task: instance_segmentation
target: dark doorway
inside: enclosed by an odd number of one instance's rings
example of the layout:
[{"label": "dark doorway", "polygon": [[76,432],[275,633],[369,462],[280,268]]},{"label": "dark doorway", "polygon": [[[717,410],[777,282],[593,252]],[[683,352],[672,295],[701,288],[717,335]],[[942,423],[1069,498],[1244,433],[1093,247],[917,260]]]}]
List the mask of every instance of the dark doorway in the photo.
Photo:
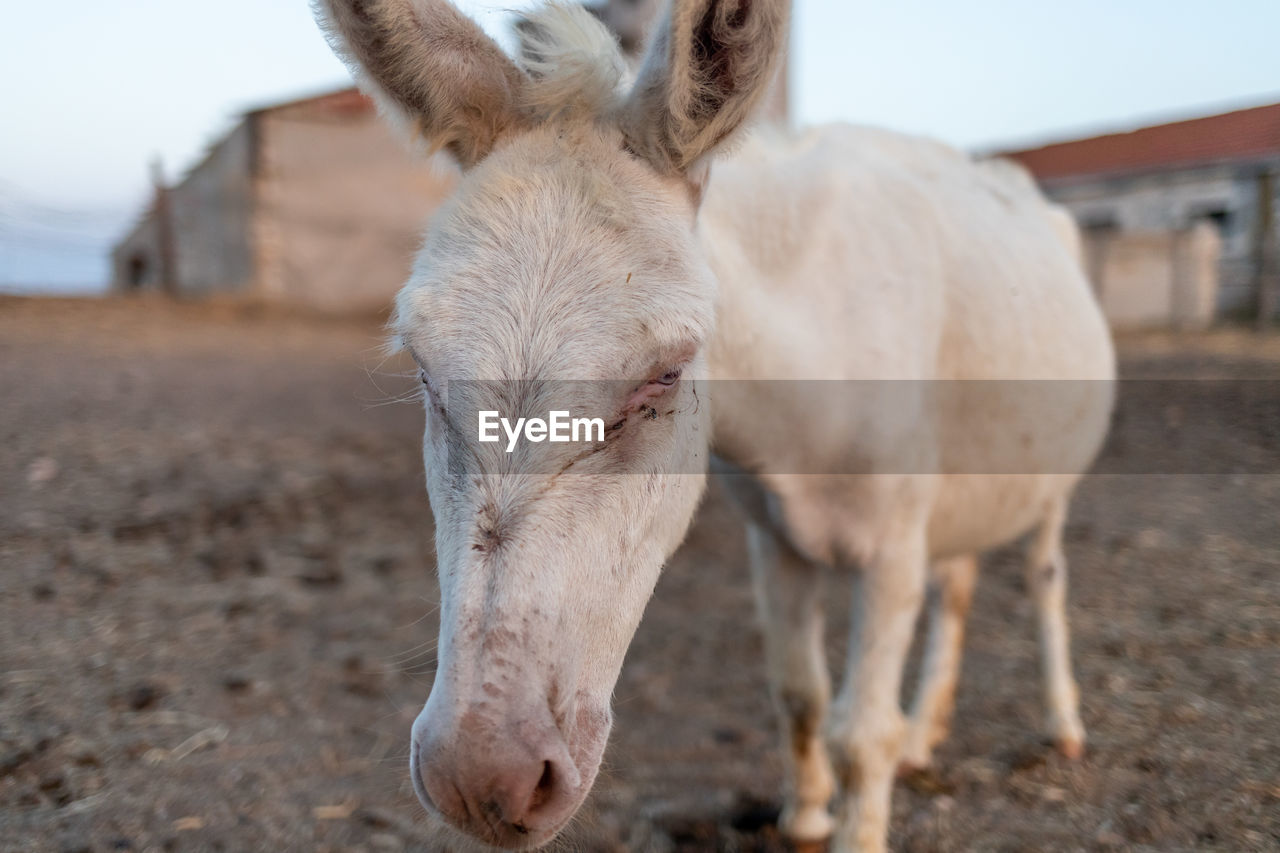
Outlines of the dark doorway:
[{"label": "dark doorway", "polygon": [[146,255],[142,253],[137,253],[129,257],[127,264],[126,282],[129,291],[139,291],[147,284],[151,274],[151,265]]}]

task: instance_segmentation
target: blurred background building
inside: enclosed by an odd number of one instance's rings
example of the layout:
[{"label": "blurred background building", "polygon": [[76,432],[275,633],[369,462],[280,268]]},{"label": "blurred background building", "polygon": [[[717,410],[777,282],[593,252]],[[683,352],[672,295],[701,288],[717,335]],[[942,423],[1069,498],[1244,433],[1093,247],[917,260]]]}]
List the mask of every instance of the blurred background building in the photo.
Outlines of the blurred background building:
[{"label": "blurred background building", "polygon": [[1071,209],[1082,229],[1088,269],[1113,325],[1160,325],[1201,326],[1218,317],[1276,316],[1280,273],[1275,258],[1280,206],[1274,187],[1280,171],[1280,104],[1275,104],[1005,153],[1028,167],[1051,198]]},{"label": "blurred background building", "polygon": [[[385,311],[404,280],[429,214],[446,198],[456,182],[456,170],[442,158],[428,160],[392,131],[368,98],[350,88],[249,111],[180,182],[169,188],[159,176],[155,198],[138,223],[112,250],[112,289],[118,292],[159,291],[190,298],[224,294],[332,313]],[[637,60],[658,5],[655,0],[611,0],[591,8],[617,35],[631,60]],[[768,120],[787,121],[786,76],[783,72],[761,114]]]},{"label": "blurred background building", "polygon": [[[160,177],[151,207],[112,252],[112,288],[119,291],[159,290],[182,296],[229,294],[327,312],[383,311],[405,278],[424,223],[455,185],[456,169],[413,153],[377,114],[371,102],[352,88],[331,93],[250,111],[179,184],[167,188]],[[1086,265],[1111,323],[1117,327],[1202,327],[1221,317],[1274,317],[1280,309],[1280,269],[1276,248],[1280,203],[1274,187],[1280,170],[1280,103],[1004,153],[1028,167],[1051,198],[1071,209],[1083,229]],[[617,35],[624,52],[637,61],[659,0],[607,0],[590,7]],[[788,76],[785,64],[761,112],[763,120],[788,124]]]},{"label": "blurred background building", "polygon": [[327,312],[382,311],[404,279],[425,218],[449,194],[456,179],[450,167],[418,155],[383,122],[371,101],[352,88],[248,112],[177,185],[165,188],[161,180],[149,211],[112,251],[113,289],[127,292],[153,290],[189,297],[229,294]]}]

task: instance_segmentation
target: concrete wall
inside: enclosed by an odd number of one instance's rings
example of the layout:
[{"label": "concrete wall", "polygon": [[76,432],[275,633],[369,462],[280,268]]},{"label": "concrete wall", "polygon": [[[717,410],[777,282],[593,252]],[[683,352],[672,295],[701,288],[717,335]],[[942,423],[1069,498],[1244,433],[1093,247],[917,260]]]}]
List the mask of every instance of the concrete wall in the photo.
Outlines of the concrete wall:
[{"label": "concrete wall", "polygon": [[1148,232],[1185,230],[1202,221],[1212,224],[1220,239],[1219,284],[1216,309],[1219,314],[1245,312],[1255,308],[1257,297],[1256,266],[1257,168],[1252,166],[1222,165],[1115,178],[1049,183],[1045,188],[1048,195],[1071,210],[1086,233],[1110,230]]},{"label": "concrete wall", "polygon": [[1172,314],[1173,324],[1178,327],[1200,329],[1208,327],[1216,317],[1220,291],[1223,243],[1219,230],[1208,222],[1201,221],[1188,229],[1175,233],[1173,243],[1173,291]]},{"label": "concrete wall", "polygon": [[159,242],[155,219],[149,212],[134,227],[113,249],[111,257],[112,274],[111,289],[120,292],[136,292],[157,291],[161,288]]},{"label": "concrete wall", "polygon": [[[250,237],[254,195],[251,176],[254,153],[253,123],[245,120],[211,149],[204,160],[168,191],[169,217],[174,270],[169,271],[180,295],[198,297],[215,293],[248,291],[254,279],[254,260]],[[155,211],[151,209],[112,252],[113,288],[120,291],[159,290],[161,285],[163,263]]]},{"label": "concrete wall", "polygon": [[254,155],[252,121],[244,121],[212,149],[203,162],[169,193],[176,280],[180,294],[198,296],[221,292],[243,292],[251,286],[255,274],[249,228],[253,212],[252,164]]},{"label": "concrete wall", "polygon": [[321,106],[302,104],[260,114],[260,148],[257,215],[253,231],[258,255],[257,295],[267,300],[292,303],[327,312],[358,312],[388,310],[393,296],[406,279],[428,217],[456,184],[455,170],[410,153],[408,144],[397,137],[373,111],[336,112]]},{"label": "concrete wall", "polygon": [[1086,236],[1085,252],[1092,267],[1091,274],[1105,315],[1113,328],[1124,329],[1161,327],[1204,328],[1215,318],[1221,241],[1214,226],[1202,222],[1190,228],[1181,230],[1096,232]]}]

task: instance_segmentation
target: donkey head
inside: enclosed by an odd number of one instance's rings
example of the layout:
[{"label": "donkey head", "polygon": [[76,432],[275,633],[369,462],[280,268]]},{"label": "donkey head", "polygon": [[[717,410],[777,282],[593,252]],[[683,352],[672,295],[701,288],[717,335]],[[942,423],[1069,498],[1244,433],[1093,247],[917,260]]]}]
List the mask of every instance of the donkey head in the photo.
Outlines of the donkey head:
[{"label": "donkey head", "polygon": [[[454,156],[465,173],[457,192],[433,219],[410,280],[398,297],[393,330],[421,367],[427,410],[424,450],[427,485],[435,521],[442,604],[438,669],[429,699],[413,727],[410,772],[426,809],[478,840],[508,848],[536,847],[552,838],[579,808],[595,778],[611,725],[610,696],[628,646],[663,564],[687,530],[702,488],[709,414],[696,398],[717,292],[694,232],[707,158],[740,126],[767,87],[787,23],[786,0],[675,0],[661,20],[633,86],[612,37],[581,7],[552,4],[523,21],[521,60],[513,62],[469,20],[443,0],[318,0],[318,11],[334,42],[384,109]],[[604,441],[507,453],[505,442],[477,444],[477,422],[462,413],[488,408],[511,418],[548,412],[537,404],[554,397],[562,408],[598,415],[610,426]]]}]

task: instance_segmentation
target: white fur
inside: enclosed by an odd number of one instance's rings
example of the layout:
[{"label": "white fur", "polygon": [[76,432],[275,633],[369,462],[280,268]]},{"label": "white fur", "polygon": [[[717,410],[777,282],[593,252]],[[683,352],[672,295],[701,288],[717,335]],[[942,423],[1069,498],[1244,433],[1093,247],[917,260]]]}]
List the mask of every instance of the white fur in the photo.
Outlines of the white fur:
[{"label": "white fur", "polygon": [[531,79],[522,98],[528,109],[541,120],[558,118],[567,112],[576,112],[589,117],[608,115],[616,109],[625,95],[622,84],[629,79],[629,73],[615,38],[599,20],[578,3],[551,2],[524,15],[516,27],[520,42],[519,64]]},{"label": "white fur", "polygon": [[[880,850],[885,845],[893,774],[900,760],[923,764],[947,725],[976,553],[1038,528],[1027,569],[1040,615],[1051,729],[1067,752],[1078,752],[1083,739],[1067,655],[1061,530],[1071,489],[1101,443],[1110,410],[1113,355],[1104,323],[1079,266],[1074,234],[1020,170],[998,163],[977,164],[945,146],[878,131],[833,126],[792,139],[750,139],[701,186],[700,163],[738,129],[765,89],[786,31],[785,1],[677,0],[663,19],[634,91],[614,101],[615,55],[580,17],[560,8],[536,15],[519,77],[493,58],[451,70],[436,62],[428,98],[413,90],[415,74],[389,73],[403,103],[421,105],[424,132],[441,127],[470,170],[431,226],[411,279],[397,300],[394,330],[422,367],[429,388],[424,452],[442,593],[439,671],[413,736],[414,782],[425,803],[477,838],[512,848],[536,845],[554,836],[591,788],[609,730],[609,694],[658,573],[693,518],[711,447],[737,472],[725,480],[745,506],[770,672],[790,752],[783,828],[801,839],[835,834],[835,850]],[[473,402],[514,416],[544,403],[555,379],[626,379],[663,404],[650,414],[592,384],[572,404],[588,411],[614,408],[622,426],[615,444],[588,455],[565,449],[555,475],[499,450],[461,452],[450,412]],[[854,572],[859,586],[848,667],[834,705],[821,643],[820,576],[828,569]],[[457,26],[432,0],[326,0],[347,38],[359,38],[369,23],[422,18]],[[897,705],[902,666],[929,583],[939,587],[915,720],[909,723]],[[932,380],[1087,380],[1054,386],[1050,401],[997,383],[981,398],[929,391]],[[852,396],[799,411],[794,382],[701,384],[706,379],[900,381],[833,386]],[[453,115],[469,80],[490,81],[480,105],[503,115]],[[373,41],[351,50],[384,69],[394,66]],[[553,781],[528,801],[529,767]],[[686,377],[670,388],[650,381],[679,366]],[[439,43],[477,43],[475,33],[442,33]],[[838,781],[843,789],[834,821],[826,809]],[[849,459],[862,460],[866,474],[846,474]],[[1011,464],[1020,474],[984,474]]]},{"label": "white fur", "polygon": [[[1109,418],[1114,364],[1107,330],[1058,215],[1014,169],[974,163],[944,146],[874,130],[833,126],[793,140],[755,141],[714,171],[700,216],[700,236],[721,287],[716,336],[709,356],[713,376],[740,379],[898,379],[890,388],[901,418],[886,421],[885,387],[868,382],[864,399],[797,413],[787,383],[731,384],[714,400],[713,429],[718,452],[757,474],[746,498],[757,534],[778,544],[751,550],[773,598],[794,598],[817,580],[797,565],[857,567],[861,579],[844,687],[829,713],[821,643],[806,641],[769,661],[787,736],[825,729],[846,798],[834,839],[837,850],[876,850],[885,844],[892,778],[899,762],[923,765],[947,726],[976,554],[1039,527],[1027,571],[1040,616],[1051,733],[1067,754],[1079,754],[1083,738],[1067,656],[1061,528],[1071,489],[1098,449]],[[784,828],[801,838],[822,833],[830,776],[826,756],[812,746],[793,760]],[[897,706],[901,669],[930,579],[939,588],[914,719],[909,724]],[[912,407],[913,380],[1084,380],[980,386],[985,408]],[[818,594],[807,593],[809,605],[765,612],[767,634],[783,648],[818,631]],[[849,457],[870,459],[885,473],[858,477],[790,473],[838,470]],[[952,475],[921,475],[922,467],[891,467],[903,460],[933,460]],[[1018,474],[980,474],[1014,462]],[[972,403],[972,392],[960,391],[954,404]],[[1008,437],[1021,435],[1027,443],[1010,447]]]}]

